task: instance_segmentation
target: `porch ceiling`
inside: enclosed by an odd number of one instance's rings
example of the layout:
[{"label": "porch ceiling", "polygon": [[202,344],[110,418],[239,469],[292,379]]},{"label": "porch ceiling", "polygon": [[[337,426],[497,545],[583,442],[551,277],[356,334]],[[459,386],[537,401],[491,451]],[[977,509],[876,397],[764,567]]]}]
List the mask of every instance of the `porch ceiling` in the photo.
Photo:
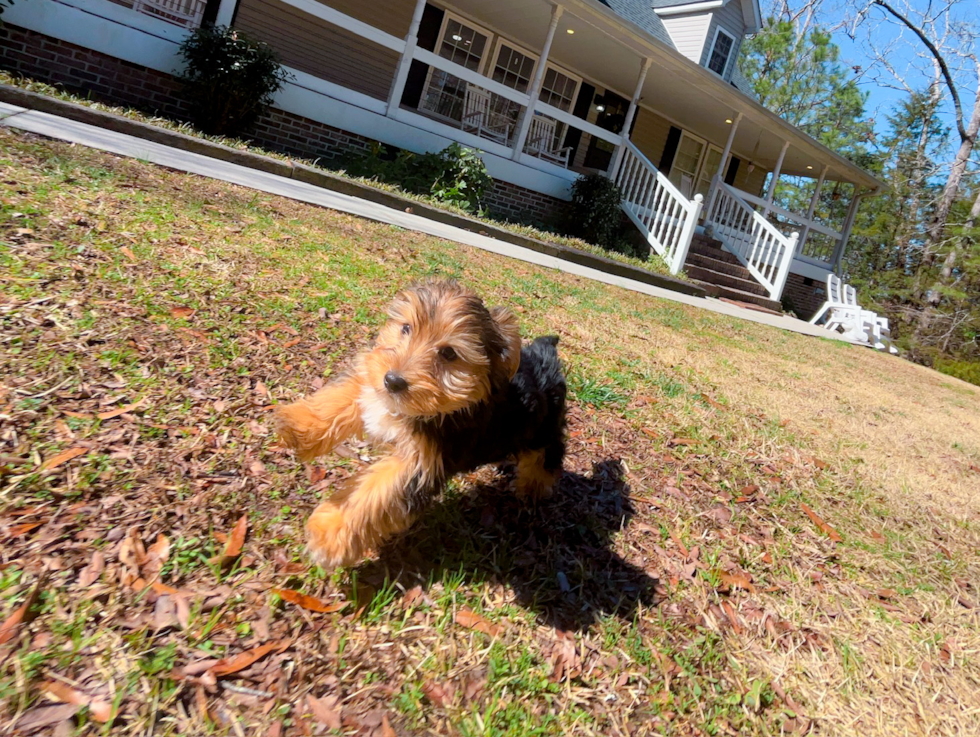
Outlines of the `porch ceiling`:
[{"label": "porch ceiling", "polygon": [[[689,60],[613,12],[598,0],[563,0],[564,9],[549,57],[556,63],[627,98],[632,96],[642,59],[649,56],[653,61],[642,92],[641,105],[721,147],[727,139],[730,127],[725,121],[743,113],[733,147],[734,155],[770,171],[774,168],[784,141],[790,142],[782,167],[783,174],[817,178],[825,165],[829,166],[827,180],[853,183],[872,190],[884,186],[879,180],[806,135],[706,69]],[[537,54],[540,50],[550,22],[552,3],[546,0],[453,0],[453,6],[494,31],[521,44]]]}]

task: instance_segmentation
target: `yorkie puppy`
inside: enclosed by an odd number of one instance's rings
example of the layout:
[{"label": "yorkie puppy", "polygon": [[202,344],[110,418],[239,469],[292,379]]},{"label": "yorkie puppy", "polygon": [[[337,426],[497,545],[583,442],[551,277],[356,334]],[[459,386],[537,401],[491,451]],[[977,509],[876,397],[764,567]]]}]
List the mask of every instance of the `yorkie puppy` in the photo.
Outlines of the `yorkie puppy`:
[{"label": "yorkie puppy", "polygon": [[522,349],[516,317],[502,306],[488,310],[479,297],[452,281],[430,281],[407,289],[396,296],[373,348],[356,356],[352,369],[307,398],[278,408],[278,433],[303,461],[328,453],[343,439],[360,434],[388,447],[389,453],[350,481],[317,508],[307,522],[308,546],[314,560],[324,567],[351,564],[392,535],[406,529],[451,476],[514,458],[517,466],[516,490],[521,497],[547,497],[560,473],[565,451],[565,413],[566,385],[556,348],[558,337],[541,337]]}]

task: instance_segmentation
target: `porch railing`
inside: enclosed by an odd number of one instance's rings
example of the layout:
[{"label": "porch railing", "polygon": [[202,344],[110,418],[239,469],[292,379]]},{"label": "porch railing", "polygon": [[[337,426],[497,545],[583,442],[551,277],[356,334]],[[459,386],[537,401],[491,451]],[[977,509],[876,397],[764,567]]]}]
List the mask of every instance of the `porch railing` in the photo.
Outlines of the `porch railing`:
[{"label": "porch railing", "polygon": [[628,140],[623,140],[624,151],[613,180],[619,187],[623,197],[622,206],[625,212],[647,238],[651,248],[659,254],[668,265],[671,274],[677,274],[684,265],[702,205],[702,195],[696,195],[693,201],[689,200]]},{"label": "porch railing", "polygon": [[842,233],[820,223],[775,204],[767,202],[763,198],[738,190],[738,196],[747,203],[773,214],[766,219],[788,238],[795,230],[800,232],[796,255],[814,263],[826,266],[832,262],[834,253],[842,237]]},{"label": "porch railing", "polygon": [[771,299],[778,300],[782,294],[797,245],[799,233],[795,232],[787,237],[747,203],[736,189],[726,184],[716,177],[714,181],[716,191],[707,220],[712,224],[715,235],[728,251],[732,252],[747,269],[767,290]]}]

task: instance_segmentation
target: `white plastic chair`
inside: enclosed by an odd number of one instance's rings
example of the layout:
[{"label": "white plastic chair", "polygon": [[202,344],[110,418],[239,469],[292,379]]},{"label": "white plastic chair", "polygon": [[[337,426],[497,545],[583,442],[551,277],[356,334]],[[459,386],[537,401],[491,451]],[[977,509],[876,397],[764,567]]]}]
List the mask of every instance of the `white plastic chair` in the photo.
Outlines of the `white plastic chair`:
[{"label": "white plastic chair", "polygon": [[467,85],[464,100],[464,107],[462,117],[462,126],[463,130],[494,141],[505,144],[510,140],[512,123],[502,120],[502,116],[495,114],[491,107],[491,93],[473,85]]},{"label": "white plastic chair", "polygon": [[557,121],[546,116],[535,114],[530,124],[526,149],[530,154],[567,168],[571,147],[554,147],[556,133]]}]

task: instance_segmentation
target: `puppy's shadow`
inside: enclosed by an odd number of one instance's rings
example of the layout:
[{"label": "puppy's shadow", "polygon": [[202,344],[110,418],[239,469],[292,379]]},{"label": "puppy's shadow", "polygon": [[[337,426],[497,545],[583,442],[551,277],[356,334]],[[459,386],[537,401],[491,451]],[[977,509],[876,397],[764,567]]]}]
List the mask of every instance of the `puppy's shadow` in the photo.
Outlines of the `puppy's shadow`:
[{"label": "puppy's shadow", "polygon": [[653,604],[656,579],[623,559],[613,550],[612,536],[626,525],[634,512],[620,462],[611,460],[594,464],[591,477],[565,472],[551,497],[534,505],[517,500],[511,490],[513,483],[505,474],[492,485],[481,485],[463,495],[448,494],[446,499],[433,505],[408,533],[384,547],[379,560],[361,567],[359,578],[376,584],[389,576],[407,588],[461,574],[467,584],[489,579],[512,588],[520,605],[535,612],[542,623],[566,629],[584,629],[606,614],[630,619],[639,603]]}]

